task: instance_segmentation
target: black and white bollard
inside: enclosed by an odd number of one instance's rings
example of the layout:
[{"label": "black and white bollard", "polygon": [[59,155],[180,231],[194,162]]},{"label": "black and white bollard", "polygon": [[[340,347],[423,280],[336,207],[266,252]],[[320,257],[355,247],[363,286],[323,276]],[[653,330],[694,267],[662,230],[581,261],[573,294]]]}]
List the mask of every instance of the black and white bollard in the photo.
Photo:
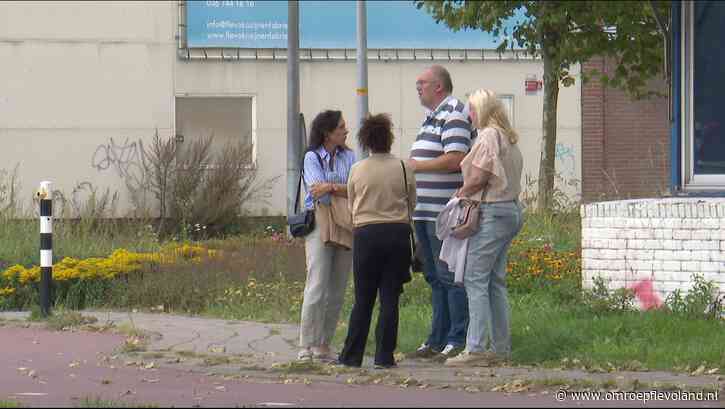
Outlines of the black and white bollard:
[{"label": "black and white bollard", "polygon": [[44,318],[50,315],[53,258],[52,247],[52,199],[51,182],[43,180],[37,193],[40,203],[40,265],[41,269],[40,286],[40,306],[41,314]]}]

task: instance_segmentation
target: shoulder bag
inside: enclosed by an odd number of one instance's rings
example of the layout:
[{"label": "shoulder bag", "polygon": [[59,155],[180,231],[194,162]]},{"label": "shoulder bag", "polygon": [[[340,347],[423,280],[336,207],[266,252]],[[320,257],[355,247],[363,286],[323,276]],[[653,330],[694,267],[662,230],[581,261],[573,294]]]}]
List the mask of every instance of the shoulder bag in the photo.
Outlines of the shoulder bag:
[{"label": "shoulder bag", "polygon": [[[314,230],[315,224],[315,211],[306,209],[299,213],[299,205],[301,186],[303,181],[304,165],[304,160],[301,169],[297,192],[293,214],[287,217],[287,223],[289,227],[290,233],[293,237],[300,238],[306,236]],[[324,169],[323,163],[321,158],[317,152],[312,151],[317,157],[320,164]]]}]

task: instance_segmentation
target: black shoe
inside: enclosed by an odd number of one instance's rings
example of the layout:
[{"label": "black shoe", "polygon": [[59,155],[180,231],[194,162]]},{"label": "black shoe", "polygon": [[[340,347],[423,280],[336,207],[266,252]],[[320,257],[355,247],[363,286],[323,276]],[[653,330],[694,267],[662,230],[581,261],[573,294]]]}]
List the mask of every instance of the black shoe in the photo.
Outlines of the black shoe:
[{"label": "black shoe", "polygon": [[380,364],[376,363],[375,365],[374,363],[374,369],[380,370],[385,369],[393,369],[398,367],[397,363],[384,364]]},{"label": "black shoe", "polygon": [[328,364],[335,367],[342,367],[355,368],[359,368],[362,366],[360,365],[354,365],[346,363],[342,361],[338,358],[338,359],[333,361]]}]

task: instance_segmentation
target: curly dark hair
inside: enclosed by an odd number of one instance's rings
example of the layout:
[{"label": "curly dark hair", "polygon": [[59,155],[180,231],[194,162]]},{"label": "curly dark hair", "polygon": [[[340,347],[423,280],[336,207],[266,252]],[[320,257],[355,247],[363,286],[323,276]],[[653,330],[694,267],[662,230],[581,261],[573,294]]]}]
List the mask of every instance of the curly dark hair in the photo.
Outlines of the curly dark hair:
[{"label": "curly dark hair", "polygon": [[319,148],[324,143],[326,135],[332,132],[337,128],[342,116],[342,112],[338,110],[325,110],[317,115],[312,122],[310,133],[308,150],[313,150]]},{"label": "curly dark hair", "polygon": [[358,136],[359,144],[362,149],[367,149],[374,153],[389,153],[394,139],[392,131],[392,123],[389,114],[372,115],[365,119],[359,131]]}]

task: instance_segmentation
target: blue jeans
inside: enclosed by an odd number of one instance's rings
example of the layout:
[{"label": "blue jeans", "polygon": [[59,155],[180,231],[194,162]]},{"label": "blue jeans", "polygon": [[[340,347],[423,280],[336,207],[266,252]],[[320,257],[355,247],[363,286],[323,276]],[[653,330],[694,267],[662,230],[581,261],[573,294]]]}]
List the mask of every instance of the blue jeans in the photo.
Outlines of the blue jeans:
[{"label": "blue jeans", "polygon": [[439,259],[442,244],[435,234],[435,221],[415,221],[414,224],[416,236],[423,251],[424,272],[426,280],[432,289],[432,315],[431,332],[426,344],[432,348],[440,351],[448,344],[458,347],[464,347],[469,320],[468,303],[465,288],[455,285],[453,272],[449,271],[447,264]]},{"label": "blue jeans", "polygon": [[[483,352],[487,350],[508,357],[511,352],[510,315],[506,285],[507,253],[513,239],[522,227],[522,213],[518,202],[509,202],[481,204],[480,227],[478,232],[469,238],[464,279],[464,283],[468,296],[470,316],[470,325],[468,329],[466,349],[470,352]],[[490,348],[486,347],[490,337]]]}]

